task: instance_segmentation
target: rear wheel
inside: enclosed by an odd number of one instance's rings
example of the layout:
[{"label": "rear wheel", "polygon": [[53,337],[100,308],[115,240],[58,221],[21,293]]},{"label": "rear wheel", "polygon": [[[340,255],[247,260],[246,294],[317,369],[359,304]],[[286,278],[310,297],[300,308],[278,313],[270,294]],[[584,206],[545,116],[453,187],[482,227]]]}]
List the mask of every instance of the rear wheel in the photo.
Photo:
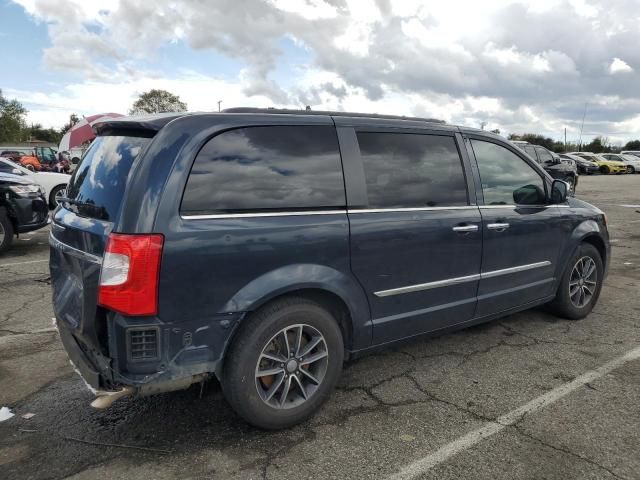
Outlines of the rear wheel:
[{"label": "rear wheel", "polygon": [[49,204],[50,208],[56,208],[61,198],[65,196],[66,185],[58,185],[52,189],[50,193]]},{"label": "rear wheel", "polygon": [[600,169],[600,173],[603,174],[609,174],[610,171],[608,166],[601,166]]},{"label": "rear wheel", "polygon": [[278,429],[290,427],[305,420],[317,410],[334,388],[341,372],[344,355],[344,349],[341,331],[335,318],[321,305],[302,297],[289,297],[275,301],[253,314],[241,327],[226,357],[222,379],[223,391],[232,408],[251,425],[266,429]]},{"label": "rear wheel", "polygon": [[603,278],[603,266],[602,259],[597,249],[591,244],[583,243],[572,256],[562,277],[554,300],[550,305],[552,312],[561,317],[571,319],[581,319],[590,313],[597,301],[601,290]]},{"label": "rear wheel", "polygon": [[2,207],[0,207],[0,253],[1,253],[9,249],[13,241],[14,233],[14,229],[12,224],[6,213],[6,210]]}]

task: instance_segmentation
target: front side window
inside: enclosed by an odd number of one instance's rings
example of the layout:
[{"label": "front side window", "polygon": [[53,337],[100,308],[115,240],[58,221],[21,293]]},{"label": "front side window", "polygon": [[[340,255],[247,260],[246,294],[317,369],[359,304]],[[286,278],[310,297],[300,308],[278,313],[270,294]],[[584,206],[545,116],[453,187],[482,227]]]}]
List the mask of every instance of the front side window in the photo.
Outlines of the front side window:
[{"label": "front side window", "polygon": [[236,129],[224,132],[209,140],[197,155],[188,179],[182,202],[181,212],[191,214],[221,214],[238,212],[283,211],[308,210],[344,207],[346,203],[338,143],[335,128],[331,126],[259,126]]},{"label": "front side window", "polygon": [[503,146],[488,142],[474,139],[471,143],[477,162],[480,174],[485,205],[507,205],[514,204],[535,205],[545,203],[545,190],[543,177],[520,157]]},{"label": "front side window", "polygon": [[466,183],[461,161],[454,138],[450,136],[400,133],[383,133],[359,132],[357,134],[366,181],[369,208],[406,208],[417,207],[462,206],[468,204]]},{"label": "front side window", "polygon": [[541,163],[553,163],[553,157],[550,152],[543,148],[537,148],[536,151],[537,149],[538,156]]}]

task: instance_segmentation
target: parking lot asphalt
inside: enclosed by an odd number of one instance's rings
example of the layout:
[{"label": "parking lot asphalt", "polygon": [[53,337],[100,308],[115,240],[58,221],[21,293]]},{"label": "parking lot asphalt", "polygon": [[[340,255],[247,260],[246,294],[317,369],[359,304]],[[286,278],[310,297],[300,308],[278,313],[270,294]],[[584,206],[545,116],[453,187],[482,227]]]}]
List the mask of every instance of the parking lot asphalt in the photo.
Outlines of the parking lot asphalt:
[{"label": "parking lot asphalt", "polygon": [[608,214],[613,251],[609,274],[594,312],[582,321],[560,320],[538,308],[444,336],[424,339],[347,363],[336,393],[308,423],[282,432],[263,432],[248,426],[232,412],[214,381],[185,391],[134,400],[125,398],[102,412],[89,407],[92,397],[69,364],[52,323],[48,266],[47,229],[20,238],[13,249],[0,257],[0,406],[11,406],[16,416],[0,424],[0,479],[178,478],[251,479],[469,478],[492,479],[640,478],[640,175],[581,177],[577,196],[596,205]]}]

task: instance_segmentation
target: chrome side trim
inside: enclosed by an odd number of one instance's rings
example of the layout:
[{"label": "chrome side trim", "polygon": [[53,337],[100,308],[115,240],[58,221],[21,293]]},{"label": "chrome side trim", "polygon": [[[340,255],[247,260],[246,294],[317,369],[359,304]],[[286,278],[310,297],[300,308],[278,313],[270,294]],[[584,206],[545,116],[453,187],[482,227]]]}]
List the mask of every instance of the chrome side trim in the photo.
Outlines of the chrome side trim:
[{"label": "chrome side trim", "polygon": [[408,286],[374,292],[374,295],[378,297],[384,297],[444,287],[488,278],[492,278],[503,275],[520,272],[551,265],[551,261],[543,261],[534,263],[487,272],[465,276]]},{"label": "chrome side trim", "polygon": [[551,265],[551,261],[544,261],[540,262],[513,267],[481,273],[481,279],[491,278],[499,276],[508,274],[521,272],[533,269],[545,267]]},{"label": "chrome side trim", "polygon": [[374,213],[406,212],[435,211],[460,210],[475,210],[479,207],[475,205],[469,205],[467,206],[459,206],[437,207],[419,207],[397,208],[390,208],[368,209],[348,209],[348,214]]},{"label": "chrome side trim", "polygon": [[263,217],[303,216],[312,215],[343,215],[347,213],[347,209],[337,210],[321,210],[299,211],[264,212],[245,213],[227,214],[215,214],[193,215],[181,215],[181,219],[188,220],[220,219],[246,218]]},{"label": "chrome side trim", "polygon": [[548,208],[552,207],[559,208],[570,208],[570,205],[558,204],[553,204],[531,205],[525,205],[507,204],[502,205],[480,205],[479,208],[482,209],[490,209],[513,208]]},{"label": "chrome side trim", "polygon": [[467,276],[459,277],[437,281],[397,288],[375,292],[373,293],[378,297],[383,297],[432,289],[479,280],[481,277],[480,273]]},{"label": "chrome side trim", "polygon": [[78,249],[74,247],[68,245],[62,242],[55,238],[50,231],[49,240],[49,244],[53,247],[60,250],[65,253],[80,259],[88,261],[97,264],[102,264],[102,257],[91,254]]}]

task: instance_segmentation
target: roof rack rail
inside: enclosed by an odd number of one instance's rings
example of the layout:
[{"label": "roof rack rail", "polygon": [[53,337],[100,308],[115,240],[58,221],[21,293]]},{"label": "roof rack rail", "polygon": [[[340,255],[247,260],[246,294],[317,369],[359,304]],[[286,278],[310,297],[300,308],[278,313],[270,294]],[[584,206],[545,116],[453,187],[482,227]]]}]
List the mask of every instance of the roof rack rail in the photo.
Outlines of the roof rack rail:
[{"label": "roof rack rail", "polygon": [[303,115],[317,115],[334,116],[357,117],[384,119],[421,121],[431,123],[446,124],[444,120],[429,118],[389,115],[374,114],[339,111],[327,111],[295,109],[282,109],[270,107],[266,108],[240,107],[227,108],[222,110],[223,113],[247,113],[280,114]]}]

